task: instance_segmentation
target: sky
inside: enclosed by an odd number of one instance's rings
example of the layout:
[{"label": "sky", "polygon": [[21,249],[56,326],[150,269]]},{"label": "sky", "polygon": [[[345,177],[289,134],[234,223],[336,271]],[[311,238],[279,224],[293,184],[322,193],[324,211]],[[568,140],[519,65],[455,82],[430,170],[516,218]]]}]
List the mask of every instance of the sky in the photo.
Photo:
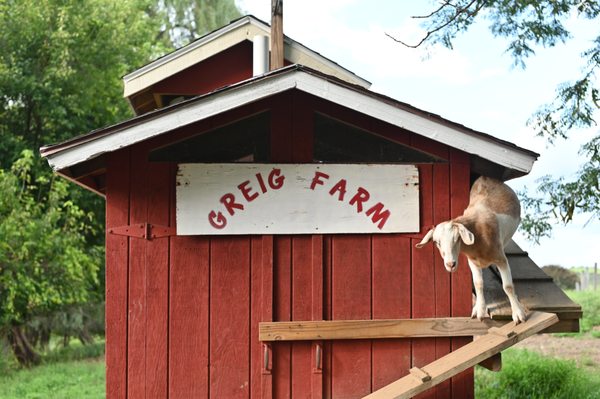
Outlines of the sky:
[{"label": "sky", "polygon": [[[578,77],[582,64],[580,54],[590,46],[599,29],[594,24],[572,18],[567,26],[572,29],[573,39],[552,49],[536,48],[536,55],[528,60],[525,69],[514,67],[513,59],[505,52],[507,40],[491,36],[486,20],[475,25],[455,41],[454,48],[408,49],[387,37],[386,33],[415,44],[423,37],[424,31],[411,16],[427,14],[436,8],[435,3],[427,1],[387,0],[285,0],[283,24],[286,35],[343,66],[372,83],[371,90],[513,143],[541,154],[530,175],[507,182],[514,190],[535,189],[537,179],[545,175],[571,177],[584,161],[578,152],[581,145],[599,133],[598,127],[574,131],[568,140],[559,140],[553,147],[526,125],[527,121],[538,108],[554,99],[557,85]],[[543,238],[538,246],[517,233],[514,238],[538,265],[556,264],[567,267],[578,266],[593,266],[594,262],[600,262],[600,222],[592,221],[585,214],[566,226],[556,224],[551,238]],[[269,22],[271,1],[267,0],[236,0],[241,11]]]}]

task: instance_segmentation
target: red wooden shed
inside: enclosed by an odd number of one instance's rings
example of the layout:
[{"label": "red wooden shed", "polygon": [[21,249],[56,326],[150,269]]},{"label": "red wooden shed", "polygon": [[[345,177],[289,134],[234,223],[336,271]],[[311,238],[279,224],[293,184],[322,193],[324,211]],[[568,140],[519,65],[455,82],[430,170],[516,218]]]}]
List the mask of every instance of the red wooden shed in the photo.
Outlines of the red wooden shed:
[{"label": "red wooden shed", "polygon": [[[289,341],[259,341],[259,322],[329,320],[411,319],[469,316],[472,304],[471,275],[463,259],[457,273],[448,274],[431,246],[417,251],[414,245],[432,225],[462,213],[468,202],[470,182],[481,174],[505,180],[527,174],[538,154],[368,90],[368,82],[293,40],[285,38],[286,67],[252,77],[252,45],[270,34],[268,25],[248,15],[124,77],[126,95],[138,117],[40,150],[57,173],[106,197],[106,353],[108,398],[354,398],[363,396],[407,374],[412,366],[422,366],[471,341],[466,337]],[[255,233],[178,235],[178,185],[183,185],[178,169],[180,164],[237,165],[249,168],[259,165],[324,165],[331,164],[415,165],[418,175],[418,225],[414,231],[398,233],[312,232],[273,234],[263,230]],[[429,391],[421,397],[466,398],[473,396],[473,373],[471,368]],[[254,193],[263,195],[268,187],[253,180]],[[577,320],[576,309],[569,315]]]}]

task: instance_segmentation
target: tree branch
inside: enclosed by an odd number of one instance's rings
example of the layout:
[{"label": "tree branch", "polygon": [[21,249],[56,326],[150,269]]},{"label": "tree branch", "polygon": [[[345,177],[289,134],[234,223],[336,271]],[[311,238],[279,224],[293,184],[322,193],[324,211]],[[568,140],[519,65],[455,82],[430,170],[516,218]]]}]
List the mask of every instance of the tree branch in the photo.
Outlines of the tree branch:
[{"label": "tree branch", "polygon": [[[417,48],[427,40],[430,36],[439,31],[443,29],[451,24],[460,16],[465,13],[470,15],[474,15],[482,9],[485,4],[485,1],[482,1],[480,5],[472,13],[468,12],[469,8],[479,0],[471,0],[465,7],[459,8],[447,2],[429,15],[432,16],[441,11],[446,5],[450,5],[456,8],[457,12],[449,19],[444,23],[438,26],[431,30],[427,31],[426,35],[415,45],[410,45],[403,41],[391,35],[386,32],[385,35],[389,37],[395,41],[407,47],[412,48]],[[427,15],[422,17],[412,17],[415,18],[427,18]]]}]

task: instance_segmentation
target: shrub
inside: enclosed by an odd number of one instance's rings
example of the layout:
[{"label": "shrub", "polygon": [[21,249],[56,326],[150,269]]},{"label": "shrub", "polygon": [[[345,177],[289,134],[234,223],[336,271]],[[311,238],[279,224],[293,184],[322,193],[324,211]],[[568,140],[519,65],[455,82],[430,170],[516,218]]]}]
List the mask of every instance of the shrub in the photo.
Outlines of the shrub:
[{"label": "shrub", "polygon": [[563,267],[555,265],[548,265],[541,268],[548,276],[552,277],[554,282],[562,289],[576,289],[576,283],[580,281],[578,275],[574,272]]},{"label": "shrub", "polygon": [[542,399],[569,399],[573,398],[586,399],[600,398],[600,378],[582,369],[577,368],[574,362],[550,358],[526,350],[510,349],[503,353],[503,370],[497,373],[491,372],[478,367],[476,371],[475,389],[477,398],[488,399],[515,399],[519,398]]}]

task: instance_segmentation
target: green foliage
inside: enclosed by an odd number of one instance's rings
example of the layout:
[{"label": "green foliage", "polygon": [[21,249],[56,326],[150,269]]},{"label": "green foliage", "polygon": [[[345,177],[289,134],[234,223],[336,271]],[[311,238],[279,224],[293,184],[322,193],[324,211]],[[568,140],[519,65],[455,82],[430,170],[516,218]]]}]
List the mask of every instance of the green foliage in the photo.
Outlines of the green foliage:
[{"label": "green foliage", "polygon": [[593,331],[594,327],[600,326],[600,291],[567,291],[567,293],[572,300],[582,306],[583,316],[580,322],[580,327],[581,335],[590,333],[597,338],[600,338],[600,331]]},{"label": "green foliage", "polygon": [[553,281],[563,290],[571,289],[572,290],[576,288],[576,283],[579,282],[579,276],[572,271],[563,267],[556,265],[548,265],[541,268],[548,276],[552,277]]},{"label": "green foliage", "polygon": [[[508,39],[507,52],[511,54],[517,66],[525,67],[526,59],[534,55],[536,47],[550,47],[569,41],[571,34],[564,23],[571,18],[588,19],[600,22],[600,0],[542,0],[538,1],[524,0],[509,1],[501,0],[458,0],[453,2],[445,1],[428,15],[419,17],[428,32],[422,41],[409,47],[417,47],[424,43],[443,45],[451,49],[458,35],[468,30],[477,20],[488,19],[490,30],[494,35]],[[576,213],[591,213],[592,220],[600,220],[600,136],[596,136],[580,149],[580,154],[585,161],[576,175],[571,180],[557,179],[546,176],[539,183],[538,192],[534,195],[524,192],[520,194],[526,213],[521,228],[529,238],[538,241],[541,237],[549,235],[553,225],[557,222],[569,223]],[[597,117],[600,106],[600,91],[598,76],[600,68],[600,34],[590,44],[589,48],[581,54],[581,75],[557,88],[554,101],[539,108],[530,119],[529,124],[535,127],[539,135],[547,137],[551,143],[558,138],[567,138],[573,128],[591,127],[597,125]]]},{"label": "green foliage", "polygon": [[135,66],[142,65],[161,50],[151,43],[151,31],[159,31],[160,21],[150,19],[145,11],[153,4],[148,0],[22,0],[18,1],[0,0],[0,111],[0,160],[8,163],[0,166],[6,168],[24,148],[37,151],[39,146],[63,140],[121,120],[132,114],[122,96],[121,77]]},{"label": "green foliage", "polygon": [[161,35],[166,40],[166,44],[176,47],[180,47],[192,41],[206,33],[221,27],[227,24],[232,20],[241,16],[240,12],[236,6],[234,0],[158,0],[157,13],[164,13],[167,22]]},{"label": "green foliage", "polygon": [[84,345],[80,342],[76,340],[72,340],[67,347],[59,346],[57,341],[54,349],[47,352],[43,357],[42,361],[44,364],[48,364],[73,361],[78,361],[88,359],[95,359],[104,355],[105,351],[105,341],[99,341],[89,345]]},{"label": "green foliage", "polygon": [[517,349],[510,349],[503,352],[503,366],[502,371],[495,373],[479,367],[476,369],[475,390],[477,398],[488,399],[518,399],[522,398],[541,399],[570,399],[574,398],[585,399],[600,398],[600,377],[575,366],[574,362],[544,357],[536,353]]},{"label": "green foliage", "polygon": [[96,272],[102,259],[102,248],[87,248],[84,235],[92,215],[84,212],[71,201],[67,200],[67,182],[59,179],[48,182],[46,177],[39,177],[34,182],[31,169],[34,161],[32,152],[26,150],[9,171],[0,170],[0,228],[0,313],[0,328],[24,323],[37,313],[49,312],[61,306],[85,302],[98,282]]}]

